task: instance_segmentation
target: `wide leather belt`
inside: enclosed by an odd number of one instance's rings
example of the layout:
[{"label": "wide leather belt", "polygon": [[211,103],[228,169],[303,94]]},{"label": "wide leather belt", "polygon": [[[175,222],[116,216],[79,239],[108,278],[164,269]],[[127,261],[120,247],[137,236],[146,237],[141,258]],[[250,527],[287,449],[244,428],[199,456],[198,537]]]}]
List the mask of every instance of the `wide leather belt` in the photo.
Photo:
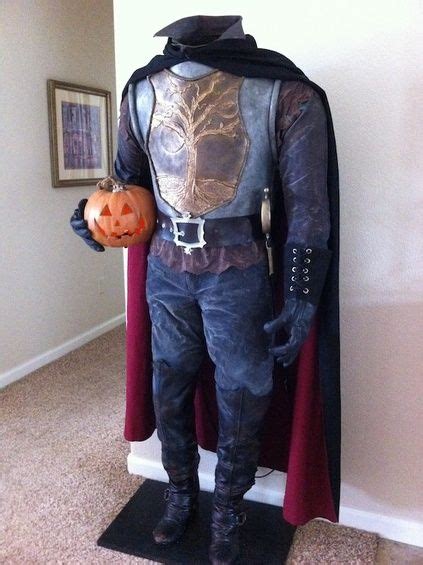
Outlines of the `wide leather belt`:
[{"label": "wide leather belt", "polygon": [[253,241],[264,238],[262,231],[260,214],[245,216],[226,218],[212,219],[184,217],[169,217],[158,210],[157,225],[157,232],[159,236],[166,240],[173,241],[176,245],[185,247],[188,254],[191,248],[208,246],[213,247],[240,244],[247,244]]}]

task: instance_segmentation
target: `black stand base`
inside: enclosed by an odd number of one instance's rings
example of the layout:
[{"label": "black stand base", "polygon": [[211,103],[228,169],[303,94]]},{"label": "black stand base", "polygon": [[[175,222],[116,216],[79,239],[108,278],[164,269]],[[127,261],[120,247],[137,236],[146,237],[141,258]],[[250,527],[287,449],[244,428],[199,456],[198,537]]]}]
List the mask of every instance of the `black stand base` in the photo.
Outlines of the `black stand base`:
[{"label": "black stand base", "polygon": [[[209,564],[207,555],[210,538],[209,524],[212,505],[212,492],[201,491],[199,499],[199,510],[183,537],[175,543],[164,547],[154,543],[151,532],[163,513],[165,504],[163,493],[168,483],[150,480],[146,480],[96,542],[99,546],[152,560],[160,563],[176,565],[183,564]],[[270,565],[283,563],[287,556],[296,527],[283,520],[281,507],[245,500],[244,504],[247,512],[247,520],[240,529],[241,555],[240,563]]]}]

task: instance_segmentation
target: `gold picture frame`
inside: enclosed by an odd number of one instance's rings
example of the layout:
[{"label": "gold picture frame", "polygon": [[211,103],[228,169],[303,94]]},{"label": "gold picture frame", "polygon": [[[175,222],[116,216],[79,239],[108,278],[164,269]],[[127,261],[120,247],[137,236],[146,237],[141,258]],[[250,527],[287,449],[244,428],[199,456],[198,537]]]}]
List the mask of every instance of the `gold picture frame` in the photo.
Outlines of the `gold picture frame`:
[{"label": "gold picture frame", "polygon": [[100,180],[112,174],[112,133],[111,110],[111,92],[106,90],[48,79],[47,85],[52,187],[94,185]]}]

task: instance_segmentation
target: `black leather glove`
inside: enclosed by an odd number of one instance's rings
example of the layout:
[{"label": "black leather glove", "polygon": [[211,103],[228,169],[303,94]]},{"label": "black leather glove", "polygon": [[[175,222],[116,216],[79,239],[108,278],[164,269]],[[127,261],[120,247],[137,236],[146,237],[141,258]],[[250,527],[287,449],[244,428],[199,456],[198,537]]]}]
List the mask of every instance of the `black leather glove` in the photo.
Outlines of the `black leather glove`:
[{"label": "black leather glove", "polygon": [[276,357],[276,361],[286,367],[290,365],[296,358],[309,333],[324,284],[332,252],[324,248],[303,247],[295,244],[287,244],[284,249],[284,286],[285,304],[279,316],[275,319],[265,324],[264,329],[267,333],[274,334],[283,328],[288,335],[288,340],[282,345],[273,346],[268,350]]},{"label": "black leather glove", "polygon": [[82,199],[78,204],[78,208],[76,208],[73,214],[70,219],[70,223],[72,228],[74,232],[84,240],[86,244],[94,250],[100,252],[105,251],[105,247],[101,244],[92,238],[91,232],[88,228],[88,224],[84,217],[84,209],[88,199]]}]

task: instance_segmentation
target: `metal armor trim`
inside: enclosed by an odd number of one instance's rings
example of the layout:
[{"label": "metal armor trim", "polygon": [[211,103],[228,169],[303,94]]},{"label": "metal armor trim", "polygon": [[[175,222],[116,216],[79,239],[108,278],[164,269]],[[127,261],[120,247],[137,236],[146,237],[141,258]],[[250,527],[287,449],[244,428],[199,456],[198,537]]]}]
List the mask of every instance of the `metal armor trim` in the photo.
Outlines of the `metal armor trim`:
[{"label": "metal armor trim", "polygon": [[[271,79],[244,77],[239,94],[240,111],[250,144],[246,160],[238,184],[234,198],[223,205],[207,213],[201,215],[205,218],[219,219],[218,218],[250,215],[259,213],[264,187],[272,187],[277,163],[276,152],[276,111],[281,81]],[[157,73],[153,73],[135,84],[128,90],[131,119],[135,135],[148,156],[157,206],[167,216],[181,216],[160,194],[153,159],[150,153],[148,142],[152,114],[155,102],[155,94],[151,80]],[[185,61],[169,68],[175,74],[180,73],[179,78],[187,80],[206,77],[217,70],[213,67],[190,61]]]},{"label": "metal armor trim", "polygon": [[151,116],[147,142],[161,198],[181,214],[190,214],[194,217],[204,214],[232,201],[237,196],[237,190],[247,158],[250,142],[241,114],[239,96],[244,78],[216,70],[200,77],[185,78],[165,69],[147,78],[154,89],[155,100]]}]

